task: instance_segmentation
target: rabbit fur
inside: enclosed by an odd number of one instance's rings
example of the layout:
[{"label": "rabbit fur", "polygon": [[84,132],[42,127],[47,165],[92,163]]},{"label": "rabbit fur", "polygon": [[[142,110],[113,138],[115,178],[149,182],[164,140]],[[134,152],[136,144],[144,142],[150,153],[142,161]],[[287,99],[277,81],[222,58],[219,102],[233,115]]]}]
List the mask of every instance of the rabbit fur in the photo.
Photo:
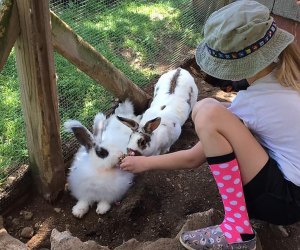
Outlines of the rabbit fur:
[{"label": "rabbit fur", "polygon": [[118,167],[119,157],[125,153],[131,131],[131,129],[123,125],[115,116],[121,115],[133,120],[138,121],[138,117],[134,116],[134,109],[132,104],[128,99],[117,107],[113,115],[108,118],[102,113],[98,113],[94,118],[93,133],[92,133],[78,121],[74,120],[69,120],[64,123],[66,130],[73,133],[81,145],[74,159],[67,179],[71,193],[78,201],[76,205],[72,208],[72,212],[75,217],[81,218],[84,214],[88,212],[90,206],[97,201],[97,207],[96,212],[99,214],[104,214],[110,209],[112,203],[121,199],[130,187],[133,179],[133,174],[123,171]]},{"label": "rabbit fur", "polygon": [[181,133],[181,128],[188,118],[193,107],[197,101],[198,93],[198,89],[193,77],[187,70],[181,68],[177,68],[166,73],[161,76],[155,86],[153,99],[151,105],[144,113],[139,123],[124,117],[118,116],[119,120],[132,129],[132,133],[126,150],[136,155],[142,155],[146,156],[153,155],[157,155],[166,153],[179,137]]}]

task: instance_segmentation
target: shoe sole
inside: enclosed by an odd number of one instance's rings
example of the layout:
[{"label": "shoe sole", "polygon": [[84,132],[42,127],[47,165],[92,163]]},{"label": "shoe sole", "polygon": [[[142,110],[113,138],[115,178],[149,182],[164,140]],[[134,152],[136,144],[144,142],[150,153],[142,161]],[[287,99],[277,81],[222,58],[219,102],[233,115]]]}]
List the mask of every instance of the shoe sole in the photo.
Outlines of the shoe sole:
[{"label": "shoe sole", "polygon": [[[196,250],[192,248],[186,244],[182,241],[181,236],[179,239],[181,244],[182,244],[183,247],[189,250]],[[256,250],[256,245],[254,248],[248,250]]]},{"label": "shoe sole", "polygon": [[179,237],[180,242],[184,248],[185,248],[189,250],[196,250],[192,248],[183,242],[181,237]]}]

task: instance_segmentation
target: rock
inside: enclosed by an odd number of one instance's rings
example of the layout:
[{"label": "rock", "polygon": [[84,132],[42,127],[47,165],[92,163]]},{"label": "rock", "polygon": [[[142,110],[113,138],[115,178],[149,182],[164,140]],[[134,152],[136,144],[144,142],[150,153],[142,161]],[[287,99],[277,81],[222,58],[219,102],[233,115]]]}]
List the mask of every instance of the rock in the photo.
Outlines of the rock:
[{"label": "rock", "polygon": [[212,209],[209,210],[204,212],[200,212],[192,214],[187,216],[187,220],[180,231],[177,235],[176,238],[179,239],[179,238],[182,233],[182,232],[187,231],[195,230],[199,228],[202,228],[214,225],[213,217],[214,215],[214,210]]},{"label": "rock", "polygon": [[60,213],[61,212],[61,208],[54,208],[54,210],[56,213]]},{"label": "rock", "polygon": [[20,224],[20,220],[18,218],[14,218],[13,220],[12,218],[12,222],[13,226],[18,227]]},{"label": "rock", "polygon": [[274,234],[280,237],[284,237],[285,238],[289,237],[289,233],[288,232],[282,225],[276,225],[270,224],[270,227]]},{"label": "rock", "polygon": [[20,236],[24,238],[30,239],[33,235],[34,233],[34,229],[31,227],[26,227],[22,229]]},{"label": "rock", "polygon": [[0,229],[0,250],[29,250],[29,249],[25,244],[9,235],[5,229]]},{"label": "rock", "polygon": [[[186,222],[180,231],[175,238],[162,238],[157,240],[153,242],[140,242],[135,239],[130,239],[130,240],[115,248],[114,250],[184,250],[185,248],[181,246],[179,240],[180,234],[184,231],[194,230],[198,228],[207,227],[215,224],[213,219],[215,215],[214,209],[210,209],[210,210],[189,215]],[[261,245],[258,238],[256,250],[262,250]]]},{"label": "rock", "polygon": [[65,230],[67,231],[71,231],[69,230],[70,228],[70,224],[66,224],[65,226]]},{"label": "rock", "polygon": [[24,219],[27,220],[31,220],[33,216],[33,213],[29,211],[24,211],[23,214]]},{"label": "rock", "polygon": [[174,239],[168,238],[161,238],[156,241],[152,242],[139,242],[135,239],[131,239],[120,246],[115,248],[114,250],[181,250],[185,249],[183,248],[178,240],[173,238]]},{"label": "rock", "polygon": [[[140,242],[135,239],[131,239],[117,247],[113,250],[182,250],[186,249],[180,244],[179,238],[182,232],[210,226],[215,225],[214,221],[215,213],[213,209],[210,210],[189,215],[186,222],[183,226],[180,231],[175,238],[161,238],[155,241]],[[74,249],[89,250],[109,250],[109,248],[105,246],[101,246],[93,241],[81,242],[77,237],[73,237],[70,232],[66,231],[61,233],[55,229],[53,229],[51,235],[51,250],[70,250]],[[262,250],[262,249],[258,236],[257,238],[257,245],[256,250]]]},{"label": "rock", "polygon": [[39,229],[41,226],[42,222],[38,221],[40,222],[36,222],[34,225],[34,228],[37,229]]},{"label": "rock", "polygon": [[11,185],[16,179],[17,178],[13,176],[9,176],[7,179],[7,184]]},{"label": "rock", "polygon": [[58,230],[54,229],[53,229],[51,233],[50,241],[51,243],[51,249],[54,250],[71,250],[75,249],[86,250],[109,250],[109,248],[105,246],[101,246],[99,245],[94,241],[90,241],[82,242],[79,238],[75,237],[73,237],[69,231],[59,232]]}]

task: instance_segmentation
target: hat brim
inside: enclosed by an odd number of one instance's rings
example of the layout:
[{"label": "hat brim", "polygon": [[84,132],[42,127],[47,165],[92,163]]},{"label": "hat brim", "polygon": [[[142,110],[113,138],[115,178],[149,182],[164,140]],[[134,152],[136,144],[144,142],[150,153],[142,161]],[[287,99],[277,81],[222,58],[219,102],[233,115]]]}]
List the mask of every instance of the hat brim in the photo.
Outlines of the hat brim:
[{"label": "hat brim", "polygon": [[277,28],[277,30],[272,38],[263,46],[256,51],[250,54],[245,57],[238,59],[221,59],[211,56],[208,51],[204,41],[197,46],[196,51],[195,57],[197,63],[204,72],[214,77],[225,80],[239,80],[248,78],[253,76],[265,68],[272,63],[289,44],[293,42],[294,36],[284,30]]}]

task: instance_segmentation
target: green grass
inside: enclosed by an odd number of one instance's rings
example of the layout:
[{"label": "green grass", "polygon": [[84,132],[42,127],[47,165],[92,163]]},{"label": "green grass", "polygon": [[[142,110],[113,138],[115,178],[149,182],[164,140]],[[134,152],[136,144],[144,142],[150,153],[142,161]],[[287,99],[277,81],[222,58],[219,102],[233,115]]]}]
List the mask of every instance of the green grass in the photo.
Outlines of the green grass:
[{"label": "green grass", "polygon": [[20,101],[20,96],[19,85],[17,79],[17,73],[15,67],[14,52],[12,52],[3,70],[0,75],[0,112],[1,116],[0,123],[0,184],[3,179],[6,175],[8,166],[14,167],[21,163],[25,161],[27,157],[26,142],[24,134],[23,118],[22,113]]},{"label": "green grass", "polygon": [[[193,49],[201,38],[199,33],[195,32],[192,8],[186,8],[188,0],[177,0],[171,1],[161,0],[153,1],[138,0],[134,1],[124,0],[113,6],[105,6],[104,1],[94,0],[89,0],[81,7],[74,4],[65,7],[59,6],[53,6],[55,13],[72,27],[77,33],[87,41],[135,83],[141,87],[148,83],[156,76],[162,73],[159,69],[163,65],[173,66],[179,64],[180,46],[184,46]],[[108,110],[114,97],[98,84],[83,73],[61,56],[55,53],[55,66],[58,77],[57,84],[58,88],[59,108],[61,123],[68,119],[77,119],[90,128],[94,116],[98,112]],[[9,166],[14,166],[26,161],[28,154],[26,147],[24,123],[21,108],[19,86],[15,64],[15,55],[13,50],[0,76],[0,110],[1,114],[0,125],[0,184],[6,173],[5,169]],[[63,142],[69,137],[61,129]]]}]

